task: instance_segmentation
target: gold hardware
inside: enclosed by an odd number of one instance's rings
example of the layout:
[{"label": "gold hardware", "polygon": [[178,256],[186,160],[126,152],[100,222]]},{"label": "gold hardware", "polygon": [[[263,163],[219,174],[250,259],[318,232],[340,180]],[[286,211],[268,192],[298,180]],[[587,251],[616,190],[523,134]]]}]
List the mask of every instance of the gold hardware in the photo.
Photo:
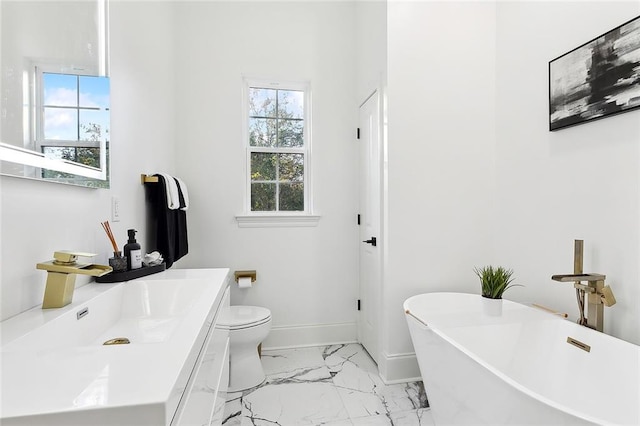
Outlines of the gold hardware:
[{"label": "gold hardware", "polygon": [[607,285],[602,288],[602,300],[605,306],[609,307],[613,306],[616,302],[615,296],[614,296],[610,286]]},{"label": "gold hardware", "polygon": [[[574,274],[552,275],[552,280],[560,282],[573,282],[576,290],[576,295],[580,316],[577,323],[602,332],[603,331],[604,313],[604,306],[612,306],[616,301],[612,291],[609,286],[604,285],[606,276],[602,274],[587,273],[583,273],[582,269],[583,255],[583,240],[574,240]],[[587,316],[584,315],[585,301],[585,296],[587,296]],[[586,281],[587,284],[582,284]]]},{"label": "gold hardware", "polygon": [[240,278],[250,277],[252,282],[256,282],[257,274],[256,270],[245,270],[243,271],[235,271],[234,274],[234,278],[236,282],[238,282]]},{"label": "gold hardware", "polygon": [[567,319],[568,315],[567,313],[562,313],[555,311],[551,309],[538,304],[532,303],[532,306],[550,313],[554,315],[560,316]]},{"label": "gold hardware", "polygon": [[419,322],[424,325],[424,326],[429,327],[428,324],[421,319],[416,316],[410,312],[411,311],[407,309],[406,311],[405,309],[405,314],[409,315],[416,319]]},{"label": "gold hardware", "polygon": [[574,282],[574,288],[583,292],[584,293],[594,293],[595,291],[596,290],[588,285],[581,284],[579,281],[575,281],[577,282]]},{"label": "gold hardware", "polygon": [[574,240],[574,274],[578,275],[583,273],[583,264],[584,240]]},{"label": "gold hardware", "polygon": [[78,256],[87,257],[91,257],[96,256],[96,254],[90,253],[79,252],[61,251],[55,251],[54,254],[54,263],[61,265],[72,265],[76,263]]},{"label": "gold hardware", "polygon": [[567,343],[571,344],[587,352],[590,352],[591,347],[588,345],[573,338],[569,337],[567,337]]},{"label": "gold hardware", "polygon": [[70,274],[78,274],[94,276],[102,276],[112,271],[111,267],[106,265],[92,264],[77,264],[79,263],[65,265],[57,264],[56,264],[54,260],[36,264],[37,269],[44,270],[50,272],[54,272]]},{"label": "gold hardware", "polygon": [[157,183],[159,182],[159,178],[156,176],[141,174],[141,184],[150,183]]},{"label": "gold hardware", "polygon": [[594,281],[603,280],[607,277],[601,274],[562,274],[560,275],[553,275],[552,280],[563,282],[577,282],[586,281],[590,282]]},{"label": "gold hardware", "polygon": [[114,338],[106,341],[102,344],[104,345],[113,345],[130,344],[130,340],[128,338],[124,337],[117,337],[119,338]]},{"label": "gold hardware", "polygon": [[62,251],[58,251],[54,253],[54,259],[46,262],[37,263],[35,268],[48,271],[42,309],[57,308],[61,308],[71,303],[75,286],[76,274],[95,276],[102,276],[114,270],[109,266],[94,264],[81,264],[76,262],[78,256],[90,257],[95,255],[90,253]]},{"label": "gold hardware", "polygon": [[53,272],[49,272],[47,276],[42,308],[45,309],[62,307],[71,303],[75,286],[76,274]]}]

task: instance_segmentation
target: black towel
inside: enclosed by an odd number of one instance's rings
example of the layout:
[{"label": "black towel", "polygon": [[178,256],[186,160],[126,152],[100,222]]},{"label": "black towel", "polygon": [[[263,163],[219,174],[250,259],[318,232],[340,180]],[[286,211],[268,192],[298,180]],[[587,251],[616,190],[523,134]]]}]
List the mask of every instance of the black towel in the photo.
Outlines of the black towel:
[{"label": "black towel", "polygon": [[[155,249],[162,254],[167,269],[171,267],[175,261],[177,261],[188,253],[188,245],[186,211],[180,208],[176,209],[168,209],[166,186],[164,177],[160,175],[153,175],[158,177],[159,182],[155,184],[147,184],[151,211],[151,218],[155,225],[152,230],[155,235]],[[185,206],[184,197],[178,183],[181,208]]]}]

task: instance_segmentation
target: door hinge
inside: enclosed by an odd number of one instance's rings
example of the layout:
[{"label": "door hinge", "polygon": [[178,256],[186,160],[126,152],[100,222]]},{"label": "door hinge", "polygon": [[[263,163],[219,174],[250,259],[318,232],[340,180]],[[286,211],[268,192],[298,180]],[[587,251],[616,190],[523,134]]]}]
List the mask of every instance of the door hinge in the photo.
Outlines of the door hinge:
[{"label": "door hinge", "polygon": [[357,128],[357,139],[360,139],[360,128]]},{"label": "door hinge", "polygon": [[361,301],[359,298],[357,301],[357,310],[360,311],[361,309]]},{"label": "door hinge", "polygon": [[361,216],[359,213],[357,216],[357,224],[360,225],[361,223]]}]

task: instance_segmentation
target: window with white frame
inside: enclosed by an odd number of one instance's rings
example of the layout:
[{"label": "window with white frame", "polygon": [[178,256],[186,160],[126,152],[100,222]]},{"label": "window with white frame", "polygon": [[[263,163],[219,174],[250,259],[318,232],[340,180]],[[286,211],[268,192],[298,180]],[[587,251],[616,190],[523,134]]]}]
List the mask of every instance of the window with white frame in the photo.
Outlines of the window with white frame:
[{"label": "window with white frame", "polygon": [[[36,117],[35,144],[38,150],[48,157],[66,160],[91,167],[100,168],[105,167],[106,154],[101,150],[108,150],[109,126],[110,83],[108,77],[55,72],[50,72],[44,67],[36,67]],[[65,178],[66,174],[50,170],[42,170],[44,178]]]},{"label": "window with white frame", "polygon": [[289,214],[298,213],[309,213],[310,208],[309,181],[310,148],[309,133],[310,125],[309,90],[307,84],[269,83],[254,81],[246,81],[247,147],[247,211],[253,213]]}]

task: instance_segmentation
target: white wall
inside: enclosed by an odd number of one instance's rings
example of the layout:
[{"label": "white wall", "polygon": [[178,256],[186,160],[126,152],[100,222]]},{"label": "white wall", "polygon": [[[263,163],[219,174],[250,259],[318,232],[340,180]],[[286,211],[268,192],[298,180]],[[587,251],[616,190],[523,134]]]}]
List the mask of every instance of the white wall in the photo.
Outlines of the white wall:
[{"label": "white wall", "polygon": [[518,282],[526,286],[510,290],[505,297],[522,302],[535,302],[578,316],[573,287],[551,281],[551,275],[572,272],[574,239],[585,239],[585,271],[605,273],[619,303],[605,311],[605,332],[632,342],[640,342],[639,227],[639,162],[640,122],[638,110],[552,133],[548,131],[548,61],[638,15],[639,1],[620,2],[390,2],[388,8],[389,179],[388,252],[389,262],[384,281],[387,319],[384,373],[387,379],[409,377],[413,352],[401,309],[402,301],[413,294],[446,290],[479,293],[479,284],[471,268],[490,263],[513,267]]},{"label": "white wall", "polygon": [[519,282],[527,286],[507,292],[512,299],[537,302],[569,314],[574,320],[578,313],[573,285],[551,281],[551,274],[573,273],[573,239],[585,239],[584,271],[604,273],[618,301],[615,306],[605,309],[605,332],[640,344],[640,259],[639,206],[640,196],[639,175],[640,111],[634,111],[553,132],[548,132],[548,62],[638,15],[640,11],[640,1],[616,2],[533,2],[499,3],[497,35],[497,100],[496,119],[497,137],[496,260],[514,268]]},{"label": "white wall", "polygon": [[[174,108],[172,55],[170,47],[173,39],[170,3],[129,2],[111,2],[111,190],[81,188],[0,176],[1,199],[0,301],[0,318],[4,319],[42,303],[46,273],[35,268],[37,262],[51,259],[55,250],[70,249],[98,253],[95,262],[106,263],[112,249],[99,223],[111,219],[111,195],[119,197],[121,202],[121,222],[111,224],[121,246],[126,242],[126,228],[140,229],[139,240],[145,248],[145,200],[139,174],[163,169],[173,172]],[[80,276],[77,284],[87,282]]]},{"label": "white wall", "polygon": [[369,97],[374,90],[386,90],[387,50],[387,1],[357,1],[356,6],[355,42],[356,72],[355,81],[357,92],[356,98],[358,107]]},{"label": "white wall", "polygon": [[[253,304],[268,307],[273,314],[273,329],[264,346],[269,347],[355,340],[357,273],[357,165],[355,132],[357,121],[355,104],[354,3],[325,2],[185,2],[176,5],[176,66],[179,77],[176,110],[180,132],[177,138],[177,171],[188,183],[192,204],[188,217],[190,253],[183,264],[190,267],[225,267],[257,270],[258,280],[252,289],[244,291],[232,286],[232,304]],[[243,212],[245,152],[242,139],[241,102],[242,75],[268,78],[311,82],[313,121],[312,133],[314,206],[321,218],[316,228],[239,228],[234,216]]]},{"label": "white wall", "polygon": [[[387,1],[358,1],[356,5],[356,56],[357,64],[356,68],[357,106],[362,105],[375,92],[379,102],[379,124],[380,146],[382,150],[378,166],[380,181],[380,205],[379,224],[374,224],[373,229],[379,229],[377,248],[380,260],[379,275],[378,288],[373,288],[374,301],[379,307],[376,313],[379,317],[376,333],[378,353],[372,354],[378,361],[383,375],[385,365],[381,353],[383,346],[382,342],[385,337],[382,332],[382,326],[386,321],[386,313],[382,308],[382,279],[385,267],[387,240],[385,221],[386,217],[386,180],[387,172],[385,155],[387,142],[386,134],[387,66]],[[362,283],[370,286],[374,283]],[[367,350],[374,350],[372,346]]]},{"label": "white wall", "polygon": [[385,274],[384,295],[386,319],[385,339],[386,379],[393,380],[417,371],[402,306],[403,301],[411,295],[434,291],[476,291],[473,267],[491,263],[493,259],[491,232],[493,224],[493,197],[495,185],[495,4],[483,2],[389,2],[388,9],[388,263]]}]

